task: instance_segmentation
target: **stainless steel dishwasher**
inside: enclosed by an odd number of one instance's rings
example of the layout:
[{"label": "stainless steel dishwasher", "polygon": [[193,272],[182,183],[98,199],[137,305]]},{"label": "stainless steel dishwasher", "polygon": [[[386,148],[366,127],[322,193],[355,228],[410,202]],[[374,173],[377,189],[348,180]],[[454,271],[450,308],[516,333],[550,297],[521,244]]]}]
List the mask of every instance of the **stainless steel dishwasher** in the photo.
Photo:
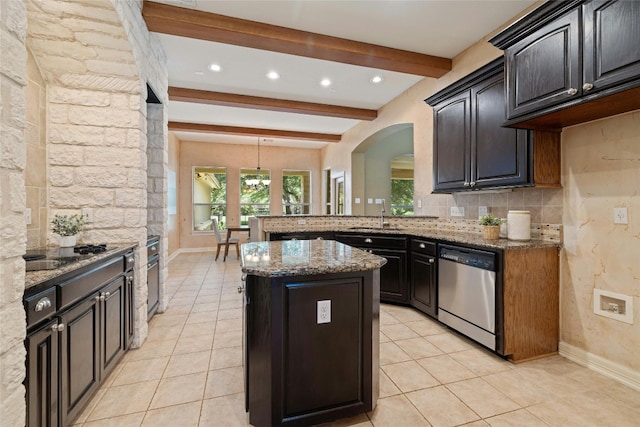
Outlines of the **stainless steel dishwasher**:
[{"label": "stainless steel dishwasher", "polygon": [[487,347],[496,351],[496,253],[448,245],[439,245],[438,278],[438,320]]}]

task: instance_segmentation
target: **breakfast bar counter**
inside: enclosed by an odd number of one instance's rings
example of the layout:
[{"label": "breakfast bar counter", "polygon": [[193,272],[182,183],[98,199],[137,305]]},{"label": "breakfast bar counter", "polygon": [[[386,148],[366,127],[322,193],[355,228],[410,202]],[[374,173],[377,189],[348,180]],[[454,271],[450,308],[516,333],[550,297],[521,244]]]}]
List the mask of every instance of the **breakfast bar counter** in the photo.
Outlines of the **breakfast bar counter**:
[{"label": "breakfast bar counter", "polygon": [[374,410],[379,392],[379,302],[380,270],[386,259],[332,240],[297,240],[277,242],[255,242],[242,245],[242,266],[244,285],[244,314],[245,402],[252,426],[304,426],[318,424]]}]

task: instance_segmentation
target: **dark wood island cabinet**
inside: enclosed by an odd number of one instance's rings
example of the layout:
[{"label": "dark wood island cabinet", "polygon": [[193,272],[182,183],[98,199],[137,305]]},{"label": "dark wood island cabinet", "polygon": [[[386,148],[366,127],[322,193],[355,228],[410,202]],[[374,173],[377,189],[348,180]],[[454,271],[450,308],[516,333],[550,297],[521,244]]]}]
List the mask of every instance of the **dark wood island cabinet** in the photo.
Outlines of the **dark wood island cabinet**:
[{"label": "dark wood island cabinet", "polygon": [[335,241],[317,240],[291,240],[287,241],[249,243],[242,245],[245,303],[244,328],[245,384],[246,407],[251,425],[257,426],[309,426],[374,410],[378,396],[379,346],[379,270],[385,259]]}]

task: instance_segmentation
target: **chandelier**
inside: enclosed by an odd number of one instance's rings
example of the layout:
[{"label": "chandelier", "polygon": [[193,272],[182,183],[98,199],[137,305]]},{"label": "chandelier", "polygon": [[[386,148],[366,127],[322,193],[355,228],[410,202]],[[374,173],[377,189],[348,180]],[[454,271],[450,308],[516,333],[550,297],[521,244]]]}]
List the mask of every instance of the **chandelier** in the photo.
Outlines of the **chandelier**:
[{"label": "chandelier", "polygon": [[256,179],[248,179],[245,181],[247,185],[256,188],[261,184],[267,186],[270,184],[271,180],[269,179],[261,179],[260,156],[260,139],[258,136],[258,141],[257,145],[258,149],[257,175]]}]

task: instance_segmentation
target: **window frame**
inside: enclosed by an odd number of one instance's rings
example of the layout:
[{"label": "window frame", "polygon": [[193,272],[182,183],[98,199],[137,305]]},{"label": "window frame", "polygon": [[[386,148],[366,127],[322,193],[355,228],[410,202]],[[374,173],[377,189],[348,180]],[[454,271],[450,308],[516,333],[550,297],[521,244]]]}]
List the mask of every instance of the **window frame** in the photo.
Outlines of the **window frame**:
[{"label": "window frame", "polygon": [[[239,169],[238,192],[239,190],[239,221],[240,225],[248,225],[248,218],[252,216],[256,216],[271,215],[271,198],[273,181],[270,169],[255,168],[249,167],[244,167]],[[247,203],[243,202],[243,180],[244,175],[262,176],[262,180],[266,176],[270,184],[267,185],[269,192],[267,203]],[[243,214],[243,206],[258,206],[257,213],[247,215]]]},{"label": "window frame", "polygon": [[[290,216],[311,215],[312,203],[312,193],[313,183],[311,170],[295,169],[282,169],[282,194],[283,198],[282,205],[282,216]],[[307,202],[297,203],[285,203],[284,198],[284,190],[285,176],[304,176],[301,174],[306,174],[308,177],[308,191],[304,192],[304,188],[303,189],[303,199],[305,199],[304,195],[306,195]],[[300,207],[302,212],[303,213],[285,213],[286,207]],[[304,187],[304,180],[303,182],[303,187]],[[307,212],[305,212],[305,206]]]},{"label": "window frame", "polygon": [[[226,223],[228,215],[228,168],[224,166],[193,166],[191,176],[192,191],[191,216],[192,223],[191,232],[197,234],[210,234],[214,232],[213,228],[197,229],[196,227],[199,222],[196,219],[197,207],[209,207],[209,215],[210,221],[212,217],[211,213],[216,205],[223,207],[223,215],[224,221],[218,220],[219,226],[224,226]],[[210,201],[208,203],[202,202],[196,202],[196,174],[200,170],[204,170],[219,175],[223,172],[225,177],[224,182],[225,191],[224,192],[224,203],[219,202],[215,203]]]}]

